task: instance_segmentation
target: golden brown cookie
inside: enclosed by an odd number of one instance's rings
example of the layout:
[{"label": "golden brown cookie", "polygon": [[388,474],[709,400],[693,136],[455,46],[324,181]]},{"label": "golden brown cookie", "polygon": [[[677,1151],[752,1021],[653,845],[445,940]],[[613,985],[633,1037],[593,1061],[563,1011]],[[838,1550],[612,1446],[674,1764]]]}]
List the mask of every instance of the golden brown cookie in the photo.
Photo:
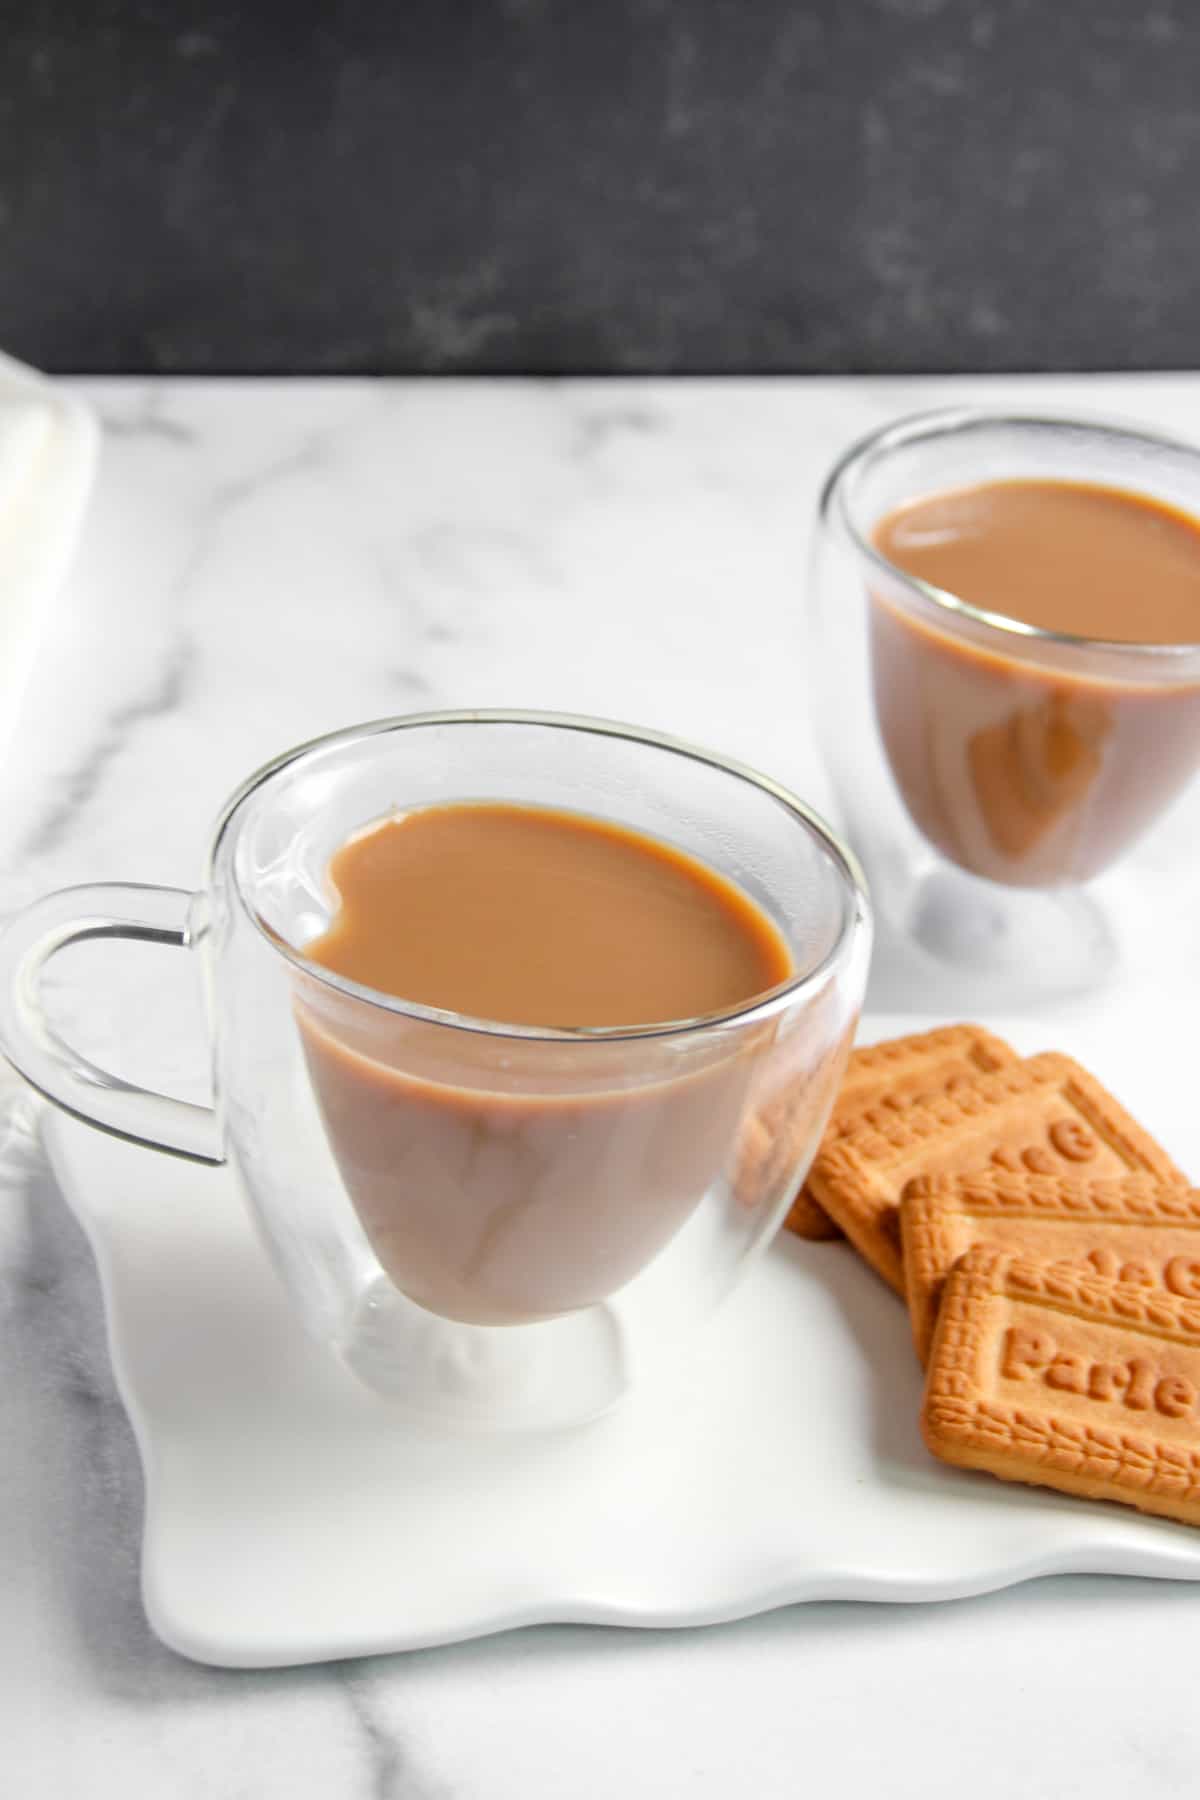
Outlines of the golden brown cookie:
[{"label": "golden brown cookie", "polygon": [[742,1123],[733,1191],[740,1205],[749,1208],[756,1208],[797,1163],[795,1146],[769,1122],[765,1112],[750,1113]]},{"label": "golden brown cookie", "polygon": [[858,1115],[879,1104],[897,1108],[938,1098],[960,1080],[971,1080],[1019,1061],[1011,1046],[978,1025],[960,1024],[889,1040],[853,1051],[835,1105],[831,1127],[843,1136]]},{"label": "golden brown cookie", "polygon": [[1183,1298],[1200,1300],[1200,1193],[1143,1174],[1103,1181],[993,1169],[971,1175],[920,1175],[906,1185],[900,1207],[906,1291],[918,1356],[926,1363],[943,1285],[953,1265],[975,1244],[982,1243],[1036,1260],[1071,1264],[1090,1274],[1161,1289]]},{"label": "golden brown cookie", "polygon": [[[863,1112],[878,1103],[897,1108],[940,1095],[957,1083],[1017,1062],[1013,1048],[978,1025],[961,1024],[909,1035],[858,1049],[852,1052],[823,1143],[828,1144],[840,1139]],[[809,1239],[837,1238],[843,1233],[819,1204],[807,1185],[799,1192],[785,1223],[788,1229]]]},{"label": "golden brown cookie", "polygon": [[1012,1257],[1001,1251],[979,1246],[958,1263],[947,1280],[932,1347],[922,1418],[924,1438],[933,1455],[955,1465],[1092,1498],[1112,1500],[1195,1525],[1200,1523],[1200,1304],[1160,1290]]},{"label": "golden brown cookie", "polygon": [[1166,1154],[1091,1075],[1070,1058],[1049,1051],[974,1081],[957,1084],[941,1098],[897,1111],[878,1106],[863,1114],[844,1137],[819,1151],[807,1183],[819,1203],[836,1219],[861,1253],[897,1292],[905,1292],[897,1207],[906,1183],[917,1175],[968,1173],[987,1168],[1107,1178],[1143,1171],[1175,1185],[1185,1180]]},{"label": "golden brown cookie", "polygon": [[805,1185],[798,1192],[784,1221],[785,1228],[794,1234],[808,1241],[829,1241],[842,1238],[844,1234],[841,1228],[809,1193]]},{"label": "golden brown cookie", "polygon": [[[734,1177],[734,1193],[740,1204],[753,1209],[769,1198],[773,1203],[794,1184],[797,1169],[807,1168],[815,1146],[815,1128],[824,1111],[837,1078],[841,1056],[820,1058],[815,1065],[785,1080],[767,1095],[760,1095],[743,1120],[739,1136]],[[831,1222],[822,1234],[818,1220],[807,1235],[841,1236]]]}]

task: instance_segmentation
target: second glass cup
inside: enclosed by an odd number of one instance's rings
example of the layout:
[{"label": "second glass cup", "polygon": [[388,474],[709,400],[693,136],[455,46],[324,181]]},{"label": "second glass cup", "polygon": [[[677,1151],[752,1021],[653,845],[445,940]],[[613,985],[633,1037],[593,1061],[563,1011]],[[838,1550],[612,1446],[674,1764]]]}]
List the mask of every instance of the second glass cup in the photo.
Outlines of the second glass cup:
[{"label": "second glass cup", "polygon": [[[1154,895],[1154,857],[1143,855],[1143,841],[1165,819],[1173,835],[1160,861],[1175,890],[1200,841],[1200,806],[1192,779],[1200,763],[1200,645],[1104,641],[1067,635],[984,611],[895,567],[874,542],[880,521],[915,499],[996,481],[1051,480],[1121,489],[1194,515],[1200,510],[1200,450],[1131,427],[954,410],[900,420],[852,448],[833,469],[821,497],[810,579],[814,661],[813,703],[823,748],[852,843],[864,860],[880,916],[926,969],[952,973],[958,997],[998,1003],[1096,986],[1136,951]],[[1129,592],[1132,638],[1139,595]]]}]

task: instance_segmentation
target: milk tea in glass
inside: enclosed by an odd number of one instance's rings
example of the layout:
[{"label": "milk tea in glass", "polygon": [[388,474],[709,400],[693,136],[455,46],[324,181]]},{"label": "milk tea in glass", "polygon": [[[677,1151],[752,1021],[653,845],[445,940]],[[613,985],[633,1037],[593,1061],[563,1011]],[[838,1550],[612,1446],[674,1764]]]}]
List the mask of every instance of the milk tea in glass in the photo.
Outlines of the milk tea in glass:
[{"label": "milk tea in glass", "polygon": [[[352,728],[285,753],[246,780],[220,816],[198,892],[113,883],[48,895],[11,919],[0,947],[0,1042],[10,1059],[47,1097],[105,1130],[178,1155],[229,1164],[299,1319],[346,1371],[397,1406],[456,1429],[547,1430],[591,1418],[646,1382],[677,1378],[695,1334],[774,1237],[819,1143],[842,1074],[863,993],[871,939],[870,907],[856,859],[803,802],[773,781],[712,752],[615,723],[547,714],[473,711],[411,716]],[[174,946],[199,958],[209,999],[214,1106],[197,1106],[116,1078],[65,1044],[42,1007],[44,975],[63,950],[113,937]]]},{"label": "milk tea in glass", "polygon": [[1183,875],[1175,850],[1138,854],[1145,840],[1170,829],[1190,862],[1200,745],[1200,452],[1127,428],[955,412],[902,421],[853,449],[833,471],[822,498],[810,584],[818,676],[813,692],[825,753],[856,845],[867,863],[884,916],[921,962],[954,971],[990,1000],[1085,988],[1110,978],[1135,944],[1138,917],[1152,900],[1154,860]]}]

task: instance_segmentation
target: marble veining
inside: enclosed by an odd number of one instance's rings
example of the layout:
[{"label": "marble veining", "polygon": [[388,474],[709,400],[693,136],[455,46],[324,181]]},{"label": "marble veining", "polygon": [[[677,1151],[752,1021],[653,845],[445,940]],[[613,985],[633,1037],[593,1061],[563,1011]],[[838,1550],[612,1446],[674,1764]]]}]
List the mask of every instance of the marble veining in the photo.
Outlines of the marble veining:
[{"label": "marble veining", "polygon": [[[106,427],[99,482],[72,577],[53,614],[5,781],[0,913],[53,886],[113,878],[194,885],[217,808],[243,775],[286,745],[358,719],[429,707],[510,704],[596,712],[675,731],[747,758],[825,804],[828,796],[804,715],[802,587],[808,523],[822,471],[847,443],[889,415],[958,399],[1132,413],[1187,434],[1197,413],[1198,377],[1057,380],[729,382],[80,382]],[[30,1104],[9,1080],[0,1093],[0,1685],[4,1786],[30,1800],[152,1791],[176,1796],[373,1795],[383,1800],[634,1795],[793,1795],[800,1780],[904,1800],[1011,1794],[1016,1744],[1042,1792],[1190,1793],[1200,1750],[1190,1673],[1200,1594],[1153,1583],[1057,1580],[950,1607],[809,1606],[734,1626],[680,1635],[550,1628],[372,1663],[250,1674],[204,1669],[172,1656],[148,1632],[136,1590],[142,1491],[137,1451],[112,1385],[97,1278],[85,1240],[54,1188],[29,1127]],[[93,967],[85,1005],[71,978],[55,984],[67,1026],[134,1077],[203,1092],[200,1008],[187,958],[166,951]]]}]

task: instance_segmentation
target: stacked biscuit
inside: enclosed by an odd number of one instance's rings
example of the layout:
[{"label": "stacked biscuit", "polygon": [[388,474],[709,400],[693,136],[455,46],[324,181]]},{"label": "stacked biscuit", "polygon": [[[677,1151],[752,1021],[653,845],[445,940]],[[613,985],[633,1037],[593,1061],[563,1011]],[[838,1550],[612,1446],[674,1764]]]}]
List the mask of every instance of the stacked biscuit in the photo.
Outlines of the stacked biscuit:
[{"label": "stacked biscuit", "polygon": [[803,1236],[845,1235],[885,1281],[907,1300],[917,1353],[928,1370],[922,1425],[929,1449],[948,1462],[1078,1494],[1115,1500],[1200,1525],[1200,1196],[1157,1144],[1090,1074],[1066,1056],[1050,1052],[1023,1060],[990,1033],[964,1024],[854,1052],[828,1132],[787,1224]]}]

